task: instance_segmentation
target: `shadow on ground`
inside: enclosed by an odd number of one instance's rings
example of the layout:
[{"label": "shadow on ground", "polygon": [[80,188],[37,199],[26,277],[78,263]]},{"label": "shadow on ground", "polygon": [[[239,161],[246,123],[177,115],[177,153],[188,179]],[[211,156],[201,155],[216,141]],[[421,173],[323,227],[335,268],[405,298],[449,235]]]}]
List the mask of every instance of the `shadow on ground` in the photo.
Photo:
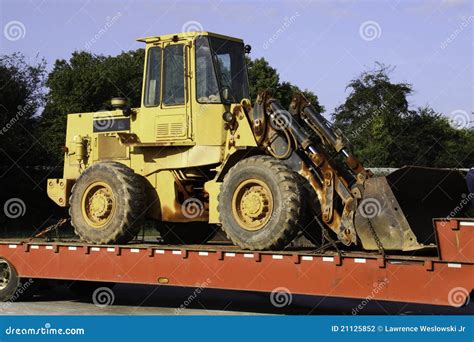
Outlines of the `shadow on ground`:
[{"label": "shadow on ground", "polygon": [[[266,293],[160,286],[118,284],[112,287],[111,284],[101,284],[112,288],[113,298],[113,304],[102,307],[97,304],[97,298],[93,300],[93,290],[82,292],[83,294],[73,293],[66,284],[61,284],[38,295],[18,303],[11,303],[2,310],[1,314],[54,315],[121,315],[183,315],[274,314],[297,315],[372,315],[376,314],[383,315],[474,315],[474,303],[462,308],[376,301],[364,302],[360,300],[295,295],[278,300],[276,305],[272,305],[271,294]],[[109,302],[109,298],[102,297],[102,303]],[[360,304],[363,309],[355,310]]]}]

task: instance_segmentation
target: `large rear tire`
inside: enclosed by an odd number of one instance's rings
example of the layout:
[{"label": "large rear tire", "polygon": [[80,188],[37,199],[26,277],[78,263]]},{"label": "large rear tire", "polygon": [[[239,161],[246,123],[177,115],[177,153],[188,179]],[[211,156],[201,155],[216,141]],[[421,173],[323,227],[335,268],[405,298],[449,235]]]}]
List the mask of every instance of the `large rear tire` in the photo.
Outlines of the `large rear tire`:
[{"label": "large rear tire", "polygon": [[306,209],[300,177],[292,170],[280,161],[268,156],[254,156],[241,161],[231,168],[224,179],[218,199],[218,208],[223,230],[234,243],[244,249],[257,250],[275,250],[282,249],[294,239],[301,227],[302,219]]},{"label": "large rear tire", "polygon": [[71,223],[77,235],[84,241],[95,244],[107,244],[126,243],[134,238],[139,231],[143,223],[146,201],[145,189],[142,179],[129,168],[117,162],[101,162],[91,166],[84,171],[73,186],[70,198],[70,209]]}]

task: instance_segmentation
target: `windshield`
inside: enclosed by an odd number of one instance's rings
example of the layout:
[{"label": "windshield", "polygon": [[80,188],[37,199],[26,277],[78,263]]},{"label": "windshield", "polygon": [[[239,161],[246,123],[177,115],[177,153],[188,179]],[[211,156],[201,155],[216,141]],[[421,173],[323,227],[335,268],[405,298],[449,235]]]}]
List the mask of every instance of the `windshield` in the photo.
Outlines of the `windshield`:
[{"label": "windshield", "polygon": [[[244,57],[244,48],[242,43],[235,42],[223,39],[204,36],[196,38],[196,82],[197,100],[201,103],[216,103],[229,102],[238,103],[244,98],[248,98],[248,85],[247,72]],[[227,95],[226,101],[222,101],[223,95]]]}]

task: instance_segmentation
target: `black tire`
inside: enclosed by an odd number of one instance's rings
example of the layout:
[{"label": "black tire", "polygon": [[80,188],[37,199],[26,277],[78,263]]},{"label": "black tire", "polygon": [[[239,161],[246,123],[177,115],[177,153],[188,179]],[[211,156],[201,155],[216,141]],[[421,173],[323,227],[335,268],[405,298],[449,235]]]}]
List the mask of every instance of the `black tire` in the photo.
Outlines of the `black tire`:
[{"label": "black tire", "polygon": [[[70,207],[69,212],[71,219],[71,223],[74,228],[76,234],[85,242],[95,244],[121,244],[126,243],[133,239],[138,233],[143,223],[146,204],[146,199],[144,183],[141,177],[124,165],[117,162],[100,162],[91,166],[84,171],[73,186],[70,198]],[[82,200],[89,188],[99,182],[105,184],[113,194],[114,202],[113,209],[107,209],[113,213],[107,215],[107,220],[101,227],[95,227],[88,222],[82,208]]]},{"label": "black tire", "polygon": [[157,225],[157,229],[163,242],[166,244],[176,245],[185,244],[205,244],[215,236],[219,229],[216,225],[209,224],[205,222],[176,223],[171,222],[159,222]]},{"label": "black tire", "polygon": [[0,259],[0,277],[2,280],[0,284],[0,302],[4,302],[9,301],[14,299],[20,286],[20,279],[16,271],[12,265],[8,261],[4,259]]},{"label": "black tire", "polygon": [[[239,162],[230,169],[224,179],[218,199],[218,208],[222,228],[232,242],[242,248],[253,250],[279,250],[288,245],[295,237],[300,229],[306,207],[303,197],[303,192],[300,176],[280,161],[268,156],[253,156]],[[264,226],[255,230],[249,230],[244,228],[234,214],[233,205],[234,194],[244,183],[252,180],[256,180],[267,187],[272,197],[272,209],[270,215],[263,220]]]},{"label": "black tire", "polygon": [[303,236],[317,247],[320,247],[322,242],[322,236],[323,236],[321,228],[317,221],[318,220],[322,223],[320,204],[318,199],[316,193],[312,187],[311,187],[308,182],[304,189],[304,198],[307,198],[307,211],[304,216],[304,220],[302,224],[302,230]]}]

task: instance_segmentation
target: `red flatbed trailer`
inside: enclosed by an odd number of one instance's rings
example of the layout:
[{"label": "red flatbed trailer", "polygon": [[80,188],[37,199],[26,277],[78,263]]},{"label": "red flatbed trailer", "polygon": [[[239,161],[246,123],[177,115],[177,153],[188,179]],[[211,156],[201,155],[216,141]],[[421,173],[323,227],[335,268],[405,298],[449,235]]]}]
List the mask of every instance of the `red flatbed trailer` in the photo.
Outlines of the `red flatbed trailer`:
[{"label": "red flatbed trailer", "polygon": [[[369,294],[374,299],[379,300],[440,305],[461,305],[463,301],[467,301],[474,288],[474,219],[434,219],[439,257],[408,256],[398,256],[356,252],[340,254],[333,252],[314,254],[309,250],[298,250],[275,252],[260,252],[240,250],[233,246],[215,245],[183,246],[167,246],[155,244],[134,244],[111,246],[90,245],[79,242],[56,242],[8,240],[0,240],[0,257],[6,260],[21,278],[34,278],[64,280],[75,280],[191,287],[195,287],[205,283],[208,288],[232,290],[270,292],[278,288],[284,288],[294,294],[365,299]],[[373,292],[374,286],[383,282],[383,288]]]}]

